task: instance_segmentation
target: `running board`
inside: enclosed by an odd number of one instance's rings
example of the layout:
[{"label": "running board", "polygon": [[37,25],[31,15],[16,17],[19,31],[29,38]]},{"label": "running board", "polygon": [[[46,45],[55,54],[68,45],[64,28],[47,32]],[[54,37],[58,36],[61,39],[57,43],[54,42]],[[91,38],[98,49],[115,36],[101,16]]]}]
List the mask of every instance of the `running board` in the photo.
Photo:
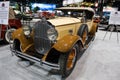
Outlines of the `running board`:
[{"label": "running board", "polygon": [[87,49],[93,40],[94,40],[95,36],[91,37],[89,37],[87,41],[86,46],[85,45],[84,49]]}]

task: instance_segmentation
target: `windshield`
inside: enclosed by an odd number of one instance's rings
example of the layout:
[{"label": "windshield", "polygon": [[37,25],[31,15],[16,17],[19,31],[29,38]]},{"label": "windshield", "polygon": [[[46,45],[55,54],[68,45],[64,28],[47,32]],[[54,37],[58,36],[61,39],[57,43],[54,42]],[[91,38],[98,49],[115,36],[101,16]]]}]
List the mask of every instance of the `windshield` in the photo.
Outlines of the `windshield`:
[{"label": "windshield", "polygon": [[75,11],[63,10],[56,10],[55,13],[56,16],[63,17],[70,17],[68,16],[73,17],[82,17],[84,15],[83,11]]},{"label": "windshield", "polygon": [[60,9],[62,10],[57,10],[55,11],[55,15],[61,17],[76,17],[74,18],[85,17],[87,19],[92,19],[92,18],[94,14],[92,11],[84,10],[71,10],[73,9],[69,10],[64,10]]}]

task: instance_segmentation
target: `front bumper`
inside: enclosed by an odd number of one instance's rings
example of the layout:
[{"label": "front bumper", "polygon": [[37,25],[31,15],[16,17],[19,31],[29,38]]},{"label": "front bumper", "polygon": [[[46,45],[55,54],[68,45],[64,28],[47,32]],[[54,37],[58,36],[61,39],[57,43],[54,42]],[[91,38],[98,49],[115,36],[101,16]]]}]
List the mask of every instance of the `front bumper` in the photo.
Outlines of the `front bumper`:
[{"label": "front bumper", "polygon": [[51,63],[44,61],[41,59],[39,59],[37,58],[24,53],[11,49],[11,50],[15,55],[26,59],[32,62],[34,62],[40,65],[44,68],[45,67],[50,68],[48,69],[60,70],[60,66],[57,64]]}]

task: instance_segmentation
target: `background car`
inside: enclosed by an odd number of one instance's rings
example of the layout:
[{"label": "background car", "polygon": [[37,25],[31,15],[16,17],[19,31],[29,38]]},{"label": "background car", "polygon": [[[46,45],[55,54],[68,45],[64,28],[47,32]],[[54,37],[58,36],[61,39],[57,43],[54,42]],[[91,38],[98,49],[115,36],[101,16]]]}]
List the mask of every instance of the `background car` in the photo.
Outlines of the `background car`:
[{"label": "background car", "polygon": [[51,72],[60,74],[63,76],[61,77],[66,77],[70,75],[74,68],[77,61],[82,55],[83,50],[85,50],[88,46],[90,42],[94,40],[95,34],[97,30],[97,23],[94,22],[93,18],[94,14],[94,10],[91,8],[72,7],[60,7],[62,8],[57,8],[55,12],[56,16],[54,18],[46,20],[47,19],[43,18],[39,21],[35,23],[35,25],[31,27],[26,25],[21,28],[20,28],[13,32],[12,37],[14,40],[12,48],[12,52],[14,52],[16,56],[20,57],[22,59],[26,59],[33,62],[40,63],[44,68],[44,65],[47,65],[49,69],[50,68],[51,68]]},{"label": "background car", "polygon": [[20,19],[16,18],[15,15],[14,11],[13,10],[11,6],[9,9],[9,16],[8,25],[1,24],[0,27],[0,41],[3,40],[4,40],[5,43],[9,43],[10,41],[13,42],[11,37],[11,33],[15,30],[21,27],[22,25]]},{"label": "background car", "polygon": [[93,17],[94,21],[94,22],[99,23],[100,21],[100,16],[98,15],[96,15]]},{"label": "background car", "polygon": [[52,12],[43,11],[42,13],[41,11],[41,17],[46,17],[44,18],[48,19],[54,18],[54,13]]},{"label": "background car", "polygon": [[104,12],[103,13],[103,17],[101,18],[99,23],[98,26],[103,28],[107,30],[109,28],[108,25],[110,16],[110,12],[106,11]]}]

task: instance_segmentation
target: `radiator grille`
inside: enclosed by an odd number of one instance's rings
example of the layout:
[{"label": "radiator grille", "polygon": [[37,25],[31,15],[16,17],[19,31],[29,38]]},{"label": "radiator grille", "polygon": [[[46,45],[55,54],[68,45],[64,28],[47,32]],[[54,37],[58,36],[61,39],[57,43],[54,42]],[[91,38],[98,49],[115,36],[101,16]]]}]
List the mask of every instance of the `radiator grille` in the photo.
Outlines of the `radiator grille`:
[{"label": "radiator grille", "polygon": [[45,54],[51,47],[51,43],[47,36],[47,30],[51,27],[53,27],[46,22],[48,21],[40,21],[36,23],[35,26],[35,38],[34,36],[35,47],[36,51],[41,54]]}]

